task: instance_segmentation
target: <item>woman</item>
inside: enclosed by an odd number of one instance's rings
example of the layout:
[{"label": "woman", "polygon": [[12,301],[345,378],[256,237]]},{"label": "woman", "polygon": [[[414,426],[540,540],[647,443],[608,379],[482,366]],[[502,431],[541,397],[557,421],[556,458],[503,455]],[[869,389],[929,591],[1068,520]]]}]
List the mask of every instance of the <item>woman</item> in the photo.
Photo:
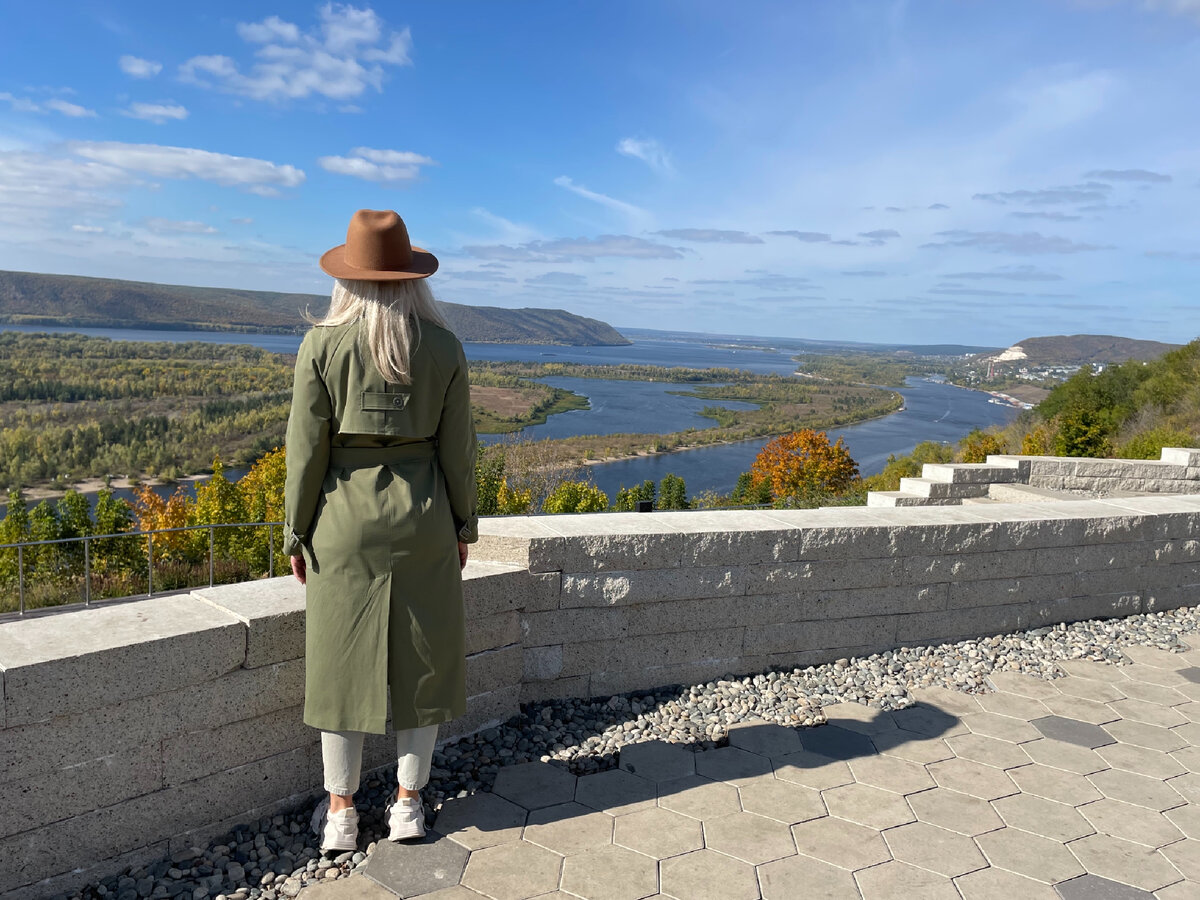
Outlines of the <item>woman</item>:
[{"label": "woman", "polygon": [[359,823],[352,796],[359,786],[364,733],[386,733],[389,688],[392,725],[397,731],[399,793],[387,813],[390,840],[420,837],[426,832],[419,790],[427,783],[438,725],[465,712],[465,647],[461,579],[469,544],[477,539],[474,465],[476,442],[471,413],[467,367],[461,344],[446,327],[424,279],[438,269],[435,256],[410,244],[405,224],[394,211],[359,210],[350,221],[346,242],[321,257],[321,268],[336,279],[329,313],[306,335],[299,349],[286,445],[285,546],[296,578],[306,586],[306,681],[304,722],[321,730],[326,797],[312,816],[322,850],[355,850]]}]

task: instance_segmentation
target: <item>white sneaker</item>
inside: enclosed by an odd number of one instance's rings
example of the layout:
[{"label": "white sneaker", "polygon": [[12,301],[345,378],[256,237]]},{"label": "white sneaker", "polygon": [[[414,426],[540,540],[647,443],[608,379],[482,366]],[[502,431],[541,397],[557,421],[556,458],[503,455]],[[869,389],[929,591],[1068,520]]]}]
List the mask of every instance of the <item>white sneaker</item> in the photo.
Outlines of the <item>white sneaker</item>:
[{"label": "white sneaker", "polygon": [[314,811],[311,822],[312,831],[320,837],[320,848],[323,852],[335,850],[339,851],[356,850],[358,834],[358,813],[353,807],[333,813],[329,813],[329,801],[327,796],[318,805]]},{"label": "white sneaker", "polygon": [[425,829],[423,804],[419,798],[404,798],[395,800],[388,808],[389,841],[398,841],[424,837],[426,833]]}]

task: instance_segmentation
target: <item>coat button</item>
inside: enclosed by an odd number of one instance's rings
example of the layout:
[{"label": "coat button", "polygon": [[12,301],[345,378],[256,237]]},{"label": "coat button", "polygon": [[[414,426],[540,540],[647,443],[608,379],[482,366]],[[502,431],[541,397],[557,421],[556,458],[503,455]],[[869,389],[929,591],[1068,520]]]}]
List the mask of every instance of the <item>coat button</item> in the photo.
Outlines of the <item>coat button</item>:
[{"label": "coat button", "polygon": [[399,408],[403,407],[404,403],[404,399],[398,396],[394,398],[393,403],[394,407]]}]

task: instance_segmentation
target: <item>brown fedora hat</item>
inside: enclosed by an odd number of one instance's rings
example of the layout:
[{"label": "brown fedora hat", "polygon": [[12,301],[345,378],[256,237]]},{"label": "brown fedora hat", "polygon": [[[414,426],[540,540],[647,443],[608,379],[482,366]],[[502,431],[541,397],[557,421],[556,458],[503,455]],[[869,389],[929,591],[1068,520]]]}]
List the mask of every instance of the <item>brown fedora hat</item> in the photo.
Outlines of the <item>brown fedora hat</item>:
[{"label": "brown fedora hat", "polygon": [[348,227],[346,243],[329,250],[320,259],[320,267],[328,274],[336,278],[372,281],[390,281],[428,277],[438,269],[438,260],[432,253],[411,245],[406,226],[400,216],[394,211],[359,209],[353,216]]}]

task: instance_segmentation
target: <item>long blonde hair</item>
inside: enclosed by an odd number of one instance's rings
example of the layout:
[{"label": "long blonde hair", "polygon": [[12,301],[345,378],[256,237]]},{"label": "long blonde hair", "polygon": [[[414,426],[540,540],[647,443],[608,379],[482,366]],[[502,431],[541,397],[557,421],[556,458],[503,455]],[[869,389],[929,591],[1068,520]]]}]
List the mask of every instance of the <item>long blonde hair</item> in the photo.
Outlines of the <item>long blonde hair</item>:
[{"label": "long blonde hair", "polygon": [[367,348],[379,371],[390,384],[411,384],[411,355],[420,342],[422,319],[447,328],[446,322],[438,309],[434,296],[425,279],[408,279],[396,281],[371,281],[336,279],[332,291],[330,308],[322,319],[306,318],[316,326],[339,326],[363,319],[366,325],[364,337]]}]

